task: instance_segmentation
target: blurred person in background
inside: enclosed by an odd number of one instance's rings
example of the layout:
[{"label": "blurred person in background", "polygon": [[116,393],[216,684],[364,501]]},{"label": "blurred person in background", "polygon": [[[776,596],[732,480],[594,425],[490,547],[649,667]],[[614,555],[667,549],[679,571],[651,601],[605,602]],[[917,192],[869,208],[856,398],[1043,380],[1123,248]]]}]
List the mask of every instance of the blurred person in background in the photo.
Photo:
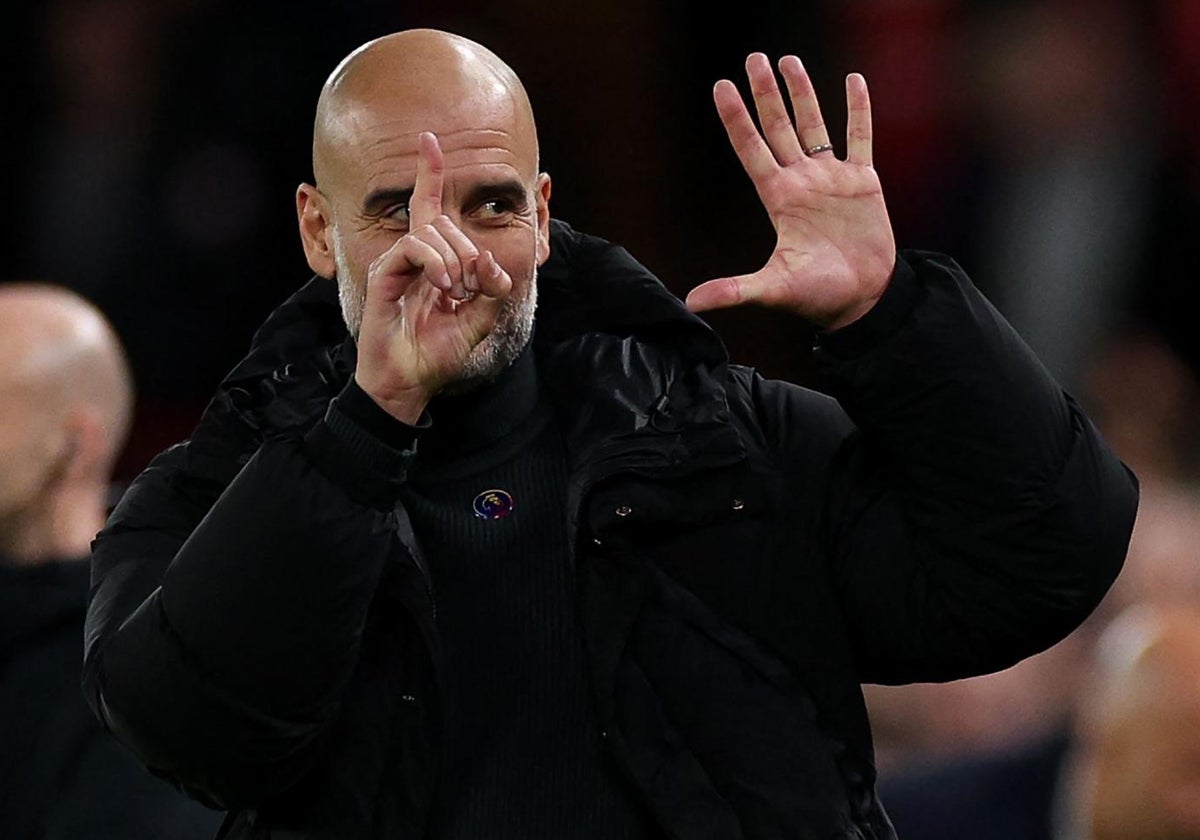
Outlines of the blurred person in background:
[{"label": "blurred person in background", "polygon": [[0,209],[0,221],[11,234],[13,275],[48,277],[84,296],[102,311],[123,341],[136,386],[132,433],[115,466],[116,479],[126,482],[151,456],[192,428],[212,389],[244,349],[254,328],[288,288],[287,260],[304,263],[286,244],[291,230],[269,206],[269,195],[291,189],[295,170],[306,165],[306,149],[290,140],[306,131],[310,93],[325,77],[320,70],[342,53],[343,28],[354,29],[353,0],[338,5],[337,15],[300,14],[295,4],[272,0],[248,4],[219,0],[50,0],[16,8],[0,36],[4,56],[13,58],[20,118],[9,121],[4,142],[13,161],[11,201]]},{"label": "blurred person in background", "polygon": [[130,373],[114,331],[95,307],[66,289],[43,284],[11,283],[0,285],[0,837],[9,840],[187,840],[212,837],[218,824],[214,813],[187,799],[168,783],[152,776],[98,724],[84,701],[80,685],[83,627],[89,584],[89,544],[107,517],[111,470],[127,434],[133,398]]},{"label": "blurred person in background", "polygon": [[1097,651],[1095,674],[1084,697],[1074,737],[1060,773],[1054,803],[1052,840],[1197,840],[1200,836],[1200,599],[1193,590],[1190,598],[1136,606],[1121,614],[1106,630]]}]

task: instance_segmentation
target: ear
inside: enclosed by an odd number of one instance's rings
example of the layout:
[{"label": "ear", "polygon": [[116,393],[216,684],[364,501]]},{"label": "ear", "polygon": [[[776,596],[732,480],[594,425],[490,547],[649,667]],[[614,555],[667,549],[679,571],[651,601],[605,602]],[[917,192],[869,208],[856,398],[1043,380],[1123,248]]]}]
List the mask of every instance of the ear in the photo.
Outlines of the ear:
[{"label": "ear", "polygon": [[106,428],[103,418],[97,410],[89,406],[76,409],[70,415],[64,426],[64,440],[60,456],[65,474],[75,480],[95,480],[107,482],[116,455],[111,440],[111,430]]},{"label": "ear", "polygon": [[549,208],[549,202],[551,194],[551,179],[548,173],[543,172],[538,175],[535,187],[536,212],[537,216],[537,265],[542,265],[550,255]]},{"label": "ear", "polygon": [[331,237],[331,213],[325,196],[313,185],[302,183],[298,188],[296,194],[296,207],[300,236],[308,265],[318,275],[330,280],[335,276],[336,268]]}]

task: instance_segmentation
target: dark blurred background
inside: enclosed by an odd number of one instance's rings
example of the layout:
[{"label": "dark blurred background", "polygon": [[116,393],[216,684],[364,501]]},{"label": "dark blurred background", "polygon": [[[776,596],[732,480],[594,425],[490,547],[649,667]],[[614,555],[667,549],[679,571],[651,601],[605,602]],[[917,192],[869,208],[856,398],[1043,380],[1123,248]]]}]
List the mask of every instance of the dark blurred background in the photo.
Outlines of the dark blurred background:
[{"label": "dark blurred background", "polygon": [[[3,133],[6,193],[0,211],[9,251],[0,279],[40,279],[66,284],[97,302],[114,321],[132,357],[140,396],[136,426],[117,476],[128,480],[158,449],[187,435],[214,386],[243,353],[258,322],[309,276],[294,225],[293,193],[310,172],[311,118],[319,88],[337,61],[363,41],[405,27],[430,26],[454,30],[492,47],[525,79],[539,121],[544,167],[554,177],[553,213],[580,228],[625,245],[681,296],[699,281],[758,268],[770,252],[774,233],[726,141],[710,101],[711,85],[724,76],[744,87],[743,59],[749,51],[798,54],[812,72],[838,149],[844,119],[843,78],[852,69],[866,73],[875,106],[876,160],[901,246],[945,251],[955,256],[1022,331],[1064,383],[1102,415],[1115,398],[1137,429],[1173,439],[1122,443],[1187,468],[1154,447],[1184,447],[1200,350],[1183,292],[1194,276],[1200,149],[1200,4],[1190,0],[1045,0],[1003,3],[966,0],[869,0],[722,4],[573,2],[339,3],[209,0],[51,0],[10,9],[1,37],[10,105]],[[735,359],[807,384],[810,335],[790,320],[761,310],[712,315]]]}]

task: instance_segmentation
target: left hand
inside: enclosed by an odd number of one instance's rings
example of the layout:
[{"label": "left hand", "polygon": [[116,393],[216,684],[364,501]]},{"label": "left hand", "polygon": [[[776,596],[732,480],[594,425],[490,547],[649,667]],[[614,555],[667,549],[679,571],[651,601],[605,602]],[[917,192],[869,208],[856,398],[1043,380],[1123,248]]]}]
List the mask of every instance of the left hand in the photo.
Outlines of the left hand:
[{"label": "left hand", "polygon": [[791,310],[822,329],[837,329],[864,315],[884,292],[896,263],[896,247],[879,179],[872,165],[872,138],[870,104],[864,77],[852,73],[846,80],[848,113],[846,161],[838,160],[831,150],[805,152],[830,143],[812,84],[798,57],[786,56],[779,61],[796,118],[790,118],[767,57],[757,52],[747,58],[746,69],[762,129],[758,130],[733,82],[722,80],[713,88],[716,106],[735,152],[752,181],[776,231],[778,244],[764,267],[755,273],[706,281],[687,295],[687,308],[697,311],[754,303]]}]

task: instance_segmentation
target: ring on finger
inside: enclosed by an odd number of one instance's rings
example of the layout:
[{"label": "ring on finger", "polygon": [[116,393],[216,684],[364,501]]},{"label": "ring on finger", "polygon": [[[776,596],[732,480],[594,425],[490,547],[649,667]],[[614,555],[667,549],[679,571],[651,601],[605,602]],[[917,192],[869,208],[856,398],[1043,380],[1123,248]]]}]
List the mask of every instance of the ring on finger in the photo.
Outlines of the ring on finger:
[{"label": "ring on finger", "polygon": [[834,147],[831,143],[826,142],[803,149],[806,156],[812,156],[816,154],[828,151],[832,151]]}]

